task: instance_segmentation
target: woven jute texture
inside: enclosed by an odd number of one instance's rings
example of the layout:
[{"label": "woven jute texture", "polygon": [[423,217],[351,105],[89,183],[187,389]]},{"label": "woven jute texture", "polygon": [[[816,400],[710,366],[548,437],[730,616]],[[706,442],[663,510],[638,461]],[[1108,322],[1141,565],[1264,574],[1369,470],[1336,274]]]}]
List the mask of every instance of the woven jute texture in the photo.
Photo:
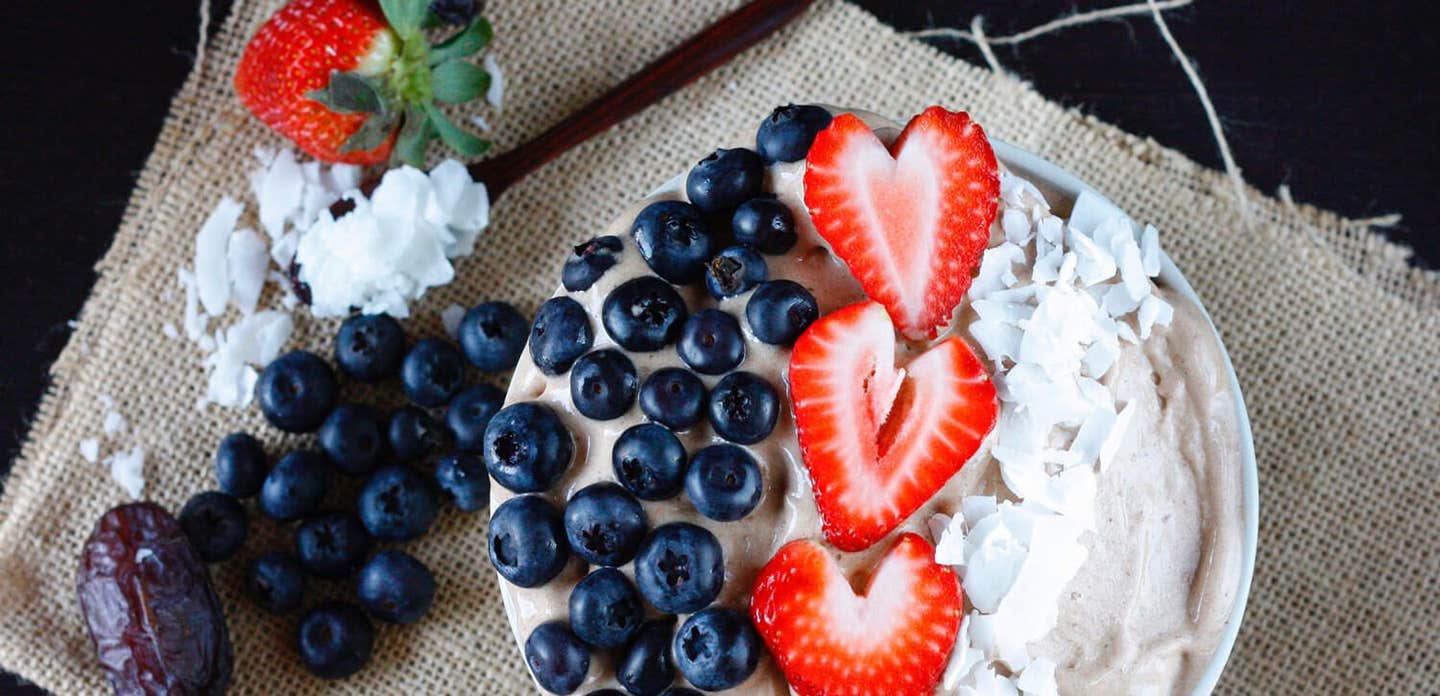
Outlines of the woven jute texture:
[{"label": "woven jute texture", "polygon": [[[459,263],[457,282],[426,297],[408,326],[412,335],[440,332],[438,312],[449,304],[505,297],[531,312],[552,289],[565,244],[591,235],[625,206],[720,144],[745,142],[772,106],[791,101],[851,105],[902,118],[933,102],[970,110],[991,133],[1066,167],[1163,233],[1163,241],[1213,313],[1247,395],[1259,453],[1262,505],[1257,573],[1246,621],[1221,689],[1233,693],[1436,693],[1439,686],[1440,421],[1440,279],[1408,268],[1400,250],[1361,226],[1324,211],[1290,206],[1250,190],[1251,225],[1244,225],[1224,177],[1157,145],[1046,100],[1012,78],[990,73],[898,35],[852,5],[823,1],[800,21],[690,88],[569,153],[507,194],[475,256]],[[267,428],[255,411],[196,410],[204,378],[194,347],[161,334],[164,322],[180,323],[175,269],[190,265],[194,231],[223,194],[244,195],[254,147],[282,145],[238,106],[229,79],[242,45],[279,1],[240,0],[175,100],[71,341],[53,368],[54,380],[0,504],[0,664],[59,694],[102,692],[107,687],[83,632],[73,586],[76,553],[98,514],[126,498],[103,469],[80,458],[78,443],[102,432],[102,395],[111,395],[146,451],[147,496],[176,510],[194,492],[214,487],[211,454],[222,435],[241,428],[264,437],[273,454],[308,442]],[[485,550],[484,517],[450,510],[425,539],[406,547],[435,569],[441,587],[434,612],[417,626],[380,628],[374,663],[357,676],[332,685],[305,675],[290,645],[295,617],[266,617],[241,596],[239,561],[213,568],[236,650],[235,693],[515,694],[531,689],[503,616]],[[489,115],[502,150],[542,130],[728,10],[731,2],[529,0],[491,3],[499,38],[494,48],[509,81],[504,113]],[[328,354],[335,324],[300,317],[292,344]],[[256,517],[246,554],[287,544],[286,531]],[[311,599],[351,591],[344,584],[317,582]]]}]

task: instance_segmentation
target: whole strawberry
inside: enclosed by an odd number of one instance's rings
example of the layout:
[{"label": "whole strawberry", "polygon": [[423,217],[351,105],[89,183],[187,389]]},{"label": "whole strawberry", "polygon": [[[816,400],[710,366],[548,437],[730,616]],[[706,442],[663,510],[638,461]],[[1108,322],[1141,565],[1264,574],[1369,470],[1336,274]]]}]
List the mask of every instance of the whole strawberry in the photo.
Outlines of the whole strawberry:
[{"label": "whole strawberry", "polygon": [[468,102],[484,94],[491,79],[485,71],[465,60],[486,46],[493,34],[487,21],[479,16],[433,47],[425,38],[424,27],[434,23],[425,0],[292,0],[265,23],[247,45],[233,80],[240,99],[256,117],[319,160],[369,165],[393,159],[420,166],[428,143],[437,137],[465,157],[480,155],[490,144],[448,120],[436,104]]}]

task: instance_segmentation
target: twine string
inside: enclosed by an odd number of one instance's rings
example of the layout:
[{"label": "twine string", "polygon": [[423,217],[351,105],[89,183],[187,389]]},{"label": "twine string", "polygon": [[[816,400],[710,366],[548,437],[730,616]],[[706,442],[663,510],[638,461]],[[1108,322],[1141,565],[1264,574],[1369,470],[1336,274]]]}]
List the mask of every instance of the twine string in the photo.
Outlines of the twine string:
[{"label": "twine string", "polygon": [[1066,15],[1014,34],[998,37],[988,37],[983,30],[983,17],[977,14],[971,22],[970,31],[948,28],[929,29],[908,33],[915,38],[942,38],[968,41],[977,46],[991,70],[998,73],[1006,73],[993,52],[993,45],[1017,45],[1033,39],[1069,28],[1133,16],[1150,15],[1163,38],[1181,67],[1200,101],[1220,153],[1225,171],[1233,186],[1237,206],[1247,224],[1251,217],[1245,182],[1208,91],[1193,64],[1171,32],[1163,16],[1164,12],[1193,4],[1193,0],[1147,0],[1143,2]]},{"label": "twine string", "polygon": [[195,70],[203,70],[204,59],[207,46],[209,27],[211,20],[211,0],[199,0],[199,20],[198,35],[196,47]]}]

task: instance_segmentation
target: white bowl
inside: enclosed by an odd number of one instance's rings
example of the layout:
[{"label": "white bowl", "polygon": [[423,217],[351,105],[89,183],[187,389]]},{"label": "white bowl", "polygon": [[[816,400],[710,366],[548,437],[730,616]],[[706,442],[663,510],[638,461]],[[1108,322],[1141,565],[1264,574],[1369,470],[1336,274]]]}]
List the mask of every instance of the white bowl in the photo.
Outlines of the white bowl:
[{"label": "white bowl", "polygon": [[[1216,331],[1234,400],[1242,462],[1242,498],[1243,512],[1242,571],[1235,601],[1220,641],[1193,693],[1199,695],[1211,694],[1225,666],[1241,625],[1252,581],[1258,538],[1258,474],[1249,419],[1233,365]],[[991,139],[996,156],[1009,168],[1037,185],[1051,198],[1052,194],[1071,202],[1083,191],[1104,198],[1091,187],[1069,172],[1033,154],[1003,142]],[[1159,280],[1199,307],[1214,331],[1214,324],[1196,292],[1170,258],[1164,254]]]}]

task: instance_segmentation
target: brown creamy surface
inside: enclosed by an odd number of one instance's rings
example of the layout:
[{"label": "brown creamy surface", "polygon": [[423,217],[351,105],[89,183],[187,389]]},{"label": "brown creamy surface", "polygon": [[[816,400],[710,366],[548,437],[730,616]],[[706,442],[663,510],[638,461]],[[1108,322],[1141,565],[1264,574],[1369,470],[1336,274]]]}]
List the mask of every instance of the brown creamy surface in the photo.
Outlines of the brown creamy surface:
[{"label": "brown creamy surface", "polygon": [[[1030,652],[1055,660],[1060,693],[1185,693],[1198,678],[1219,640],[1239,582],[1241,533],[1240,450],[1234,407],[1219,345],[1207,321],[1196,307],[1162,287],[1160,294],[1176,308],[1174,321],[1137,347],[1125,343],[1121,358],[1104,381],[1120,403],[1137,402],[1128,455],[1117,460],[1100,479],[1096,533],[1083,537],[1091,553],[1062,600],[1057,628]],[[785,376],[790,350],[757,341],[742,318],[746,294],[717,304],[739,319],[746,332],[746,357],[739,368],[769,379],[784,406],[772,436],[748,449],[760,463],[766,486],[758,507],[741,521],[715,522],[697,515],[682,493],[669,501],[642,502],[652,527],[683,520],[709,528],[722,541],[727,575],[717,603],[745,611],[752,579],[782,544],[800,538],[823,540],[809,482],[798,451]],[[646,420],[636,406],[619,418],[599,423],[579,415],[570,403],[568,374],[550,377],[535,368],[526,351],[513,377],[505,402],[537,401],[555,408],[575,439],[575,462],[548,496],[558,506],[589,483],[614,480],[610,452],[621,431]],[[802,200],[803,162],[771,166],[765,185],[794,211],[799,243],[785,256],[766,256],[771,278],[795,279],[814,294],[824,314],[864,298],[858,285],[811,224]],[[602,300],[624,280],[651,273],[630,240],[629,225],[640,209],[656,200],[684,198],[678,179],[594,233],[618,236],[624,243],[621,261],[586,291],[570,294],[590,312],[596,348],[616,347],[599,321]],[[584,562],[574,558],[560,576],[539,588],[519,588],[500,580],[506,611],[519,645],[542,622],[567,618],[569,592],[587,571]],[[961,497],[995,493],[1008,498],[996,462],[989,454],[993,433],[973,458],[923,507],[898,528],[930,538],[924,522],[934,513],[958,514]],[[754,675],[731,694],[783,694],[789,691],[774,662],[765,657]],[[841,555],[840,564],[853,579],[864,574],[891,545],[887,538],[861,553]],[[672,346],[653,353],[629,353],[642,379],[658,368],[683,365]],[[582,693],[614,684],[612,659],[597,650]],[[705,422],[678,436],[690,452],[721,440]],[[698,284],[677,289],[693,311],[716,304]],[[863,113],[886,141],[898,133],[893,124]],[[513,495],[494,484],[491,510]],[[968,311],[956,323],[964,336]],[[700,375],[709,388],[720,378]],[[633,577],[631,563],[620,569]],[[898,359],[909,360],[903,345]]]}]

